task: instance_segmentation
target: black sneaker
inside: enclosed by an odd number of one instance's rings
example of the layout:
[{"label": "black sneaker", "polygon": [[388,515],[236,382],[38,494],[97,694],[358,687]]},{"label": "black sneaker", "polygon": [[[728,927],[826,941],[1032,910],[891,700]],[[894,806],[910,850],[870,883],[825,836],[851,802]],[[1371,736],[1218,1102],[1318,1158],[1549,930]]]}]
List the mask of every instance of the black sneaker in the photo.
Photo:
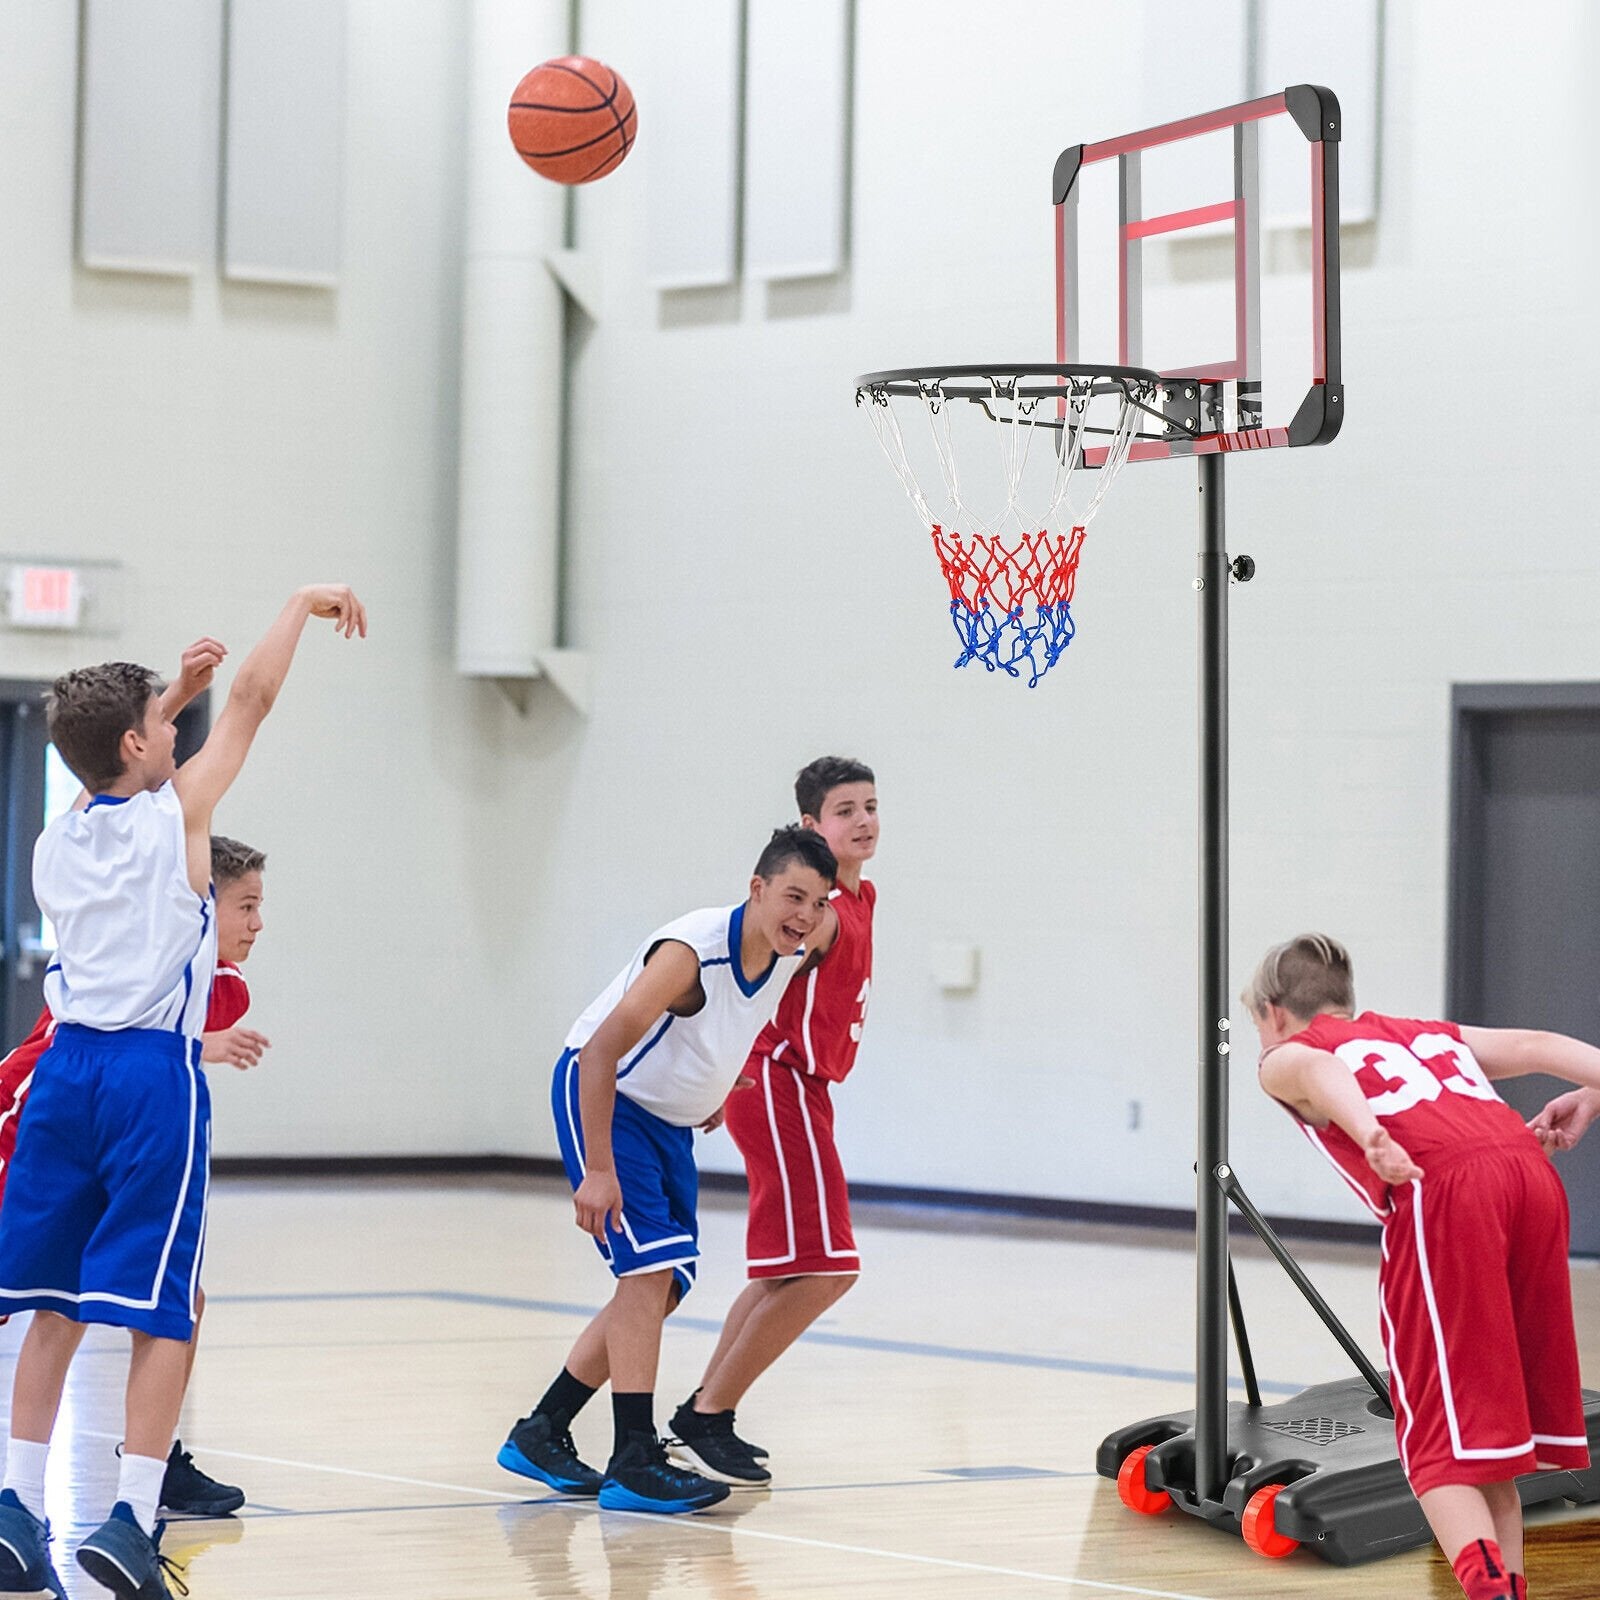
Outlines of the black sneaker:
[{"label": "black sneaker", "polygon": [[218,1482],[194,1464],[192,1454],[182,1448],[181,1440],[174,1440],[161,1489],[159,1505],[174,1513],[202,1517],[223,1516],[236,1511],[244,1505],[246,1497],[243,1489]]},{"label": "black sneaker", "polygon": [[[769,1457],[769,1450],[764,1446],[741,1439],[740,1442],[752,1457],[759,1462],[765,1463]],[[695,1399],[701,1394],[702,1390],[698,1387],[675,1415],[673,1426],[675,1432],[677,1415],[682,1415],[685,1411],[692,1412]]]},{"label": "black sneaker", "polygon": [[687,1401],[672,1417],[670,1447],[674,1456],[689,1463],[705,1476],[716,1481],[742,1487],[762,1487],[771,1483],[771,1473],[755,1456],[752,1448],[734,1432],[735,1413],[731,1410],[707,1414],[697,1413]]},{"label": "black sneaker", "polygon": [[536,1412],[516,1422],[497,1456],[497,1463],[507,1470],[544,1483],[564,1494],[593,1497],[601,1491],[602,1475],[579,1458],[569,1429],[554,1427],[549,1417]]},{"label": "black sneaker", "polygon": [[634,1433],[612,1458],[599,1493],[599,1505],[604,1509],[671,1514],[699,1511],[726,1498],[730,1491],[725,1484],[710,1481],[697,1473],[681,1470],[669,1464],[662,1441],[653,1434]]}]

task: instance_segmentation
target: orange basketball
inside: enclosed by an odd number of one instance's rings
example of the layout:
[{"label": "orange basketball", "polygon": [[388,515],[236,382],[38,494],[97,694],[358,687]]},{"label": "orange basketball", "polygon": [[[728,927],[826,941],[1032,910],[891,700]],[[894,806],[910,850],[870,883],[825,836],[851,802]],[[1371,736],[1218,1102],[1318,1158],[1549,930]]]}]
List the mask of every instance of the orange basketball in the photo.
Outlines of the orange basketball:
[{"label": "orange basketball", "polygon": [[617,72],[600,62],[578,55],[549,60],[527,72],[515,89],[507,112],[511,141],[522,159],[541,176],[566,185],[585,184],[613,170],[626,156],[636,137],[637,115],[633,94]]}]

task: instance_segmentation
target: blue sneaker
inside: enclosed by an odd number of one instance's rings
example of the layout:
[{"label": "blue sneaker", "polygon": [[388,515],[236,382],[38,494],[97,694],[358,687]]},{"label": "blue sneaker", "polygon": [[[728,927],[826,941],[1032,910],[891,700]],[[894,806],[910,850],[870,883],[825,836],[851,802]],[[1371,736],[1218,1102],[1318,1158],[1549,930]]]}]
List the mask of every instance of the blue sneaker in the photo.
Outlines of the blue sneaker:
[{"label": "blue sneaker", "polygon": [[75,1556],[80,1566],[97,1582],[123,1600],[174,1600],[165,1580],[164,1570],[172,1570],[172,1564],[160,1555],[158,1546],[163,1524],[158,1524],[154,1539],[144,1533],[128,1504],[119,1500],[113,1507],[109,1519],[80,1545]]},{"label": "blue sneaker", "polygon": [[678,1469],[669,1463],[663,1443],[655,1434],[633,1433],[611,1460],[597,1499],[602,1509],[671,1514],[699,1511],[728,1497],[729,1491],[727,1484],[713,1482],[695,1472]]},{"label": "blue sneaker", "polygon": [[497,1464],[512,1472],[542,1482],[564,1494],[589,1497],[598,1495],[602,1476],[578,1457],[569,1429],[555,1427],[547,1416],[536,1412],[515,1424],[497,1456]]},{"label": "blue sneaker", "polygon": [[66,1600],[65,1588],[49,1557],[50,1530],[47,1522],[33,1517],[13,1490],[0,1491],[0,1594],[29,1594],[48,1593],[56,1600]]}]

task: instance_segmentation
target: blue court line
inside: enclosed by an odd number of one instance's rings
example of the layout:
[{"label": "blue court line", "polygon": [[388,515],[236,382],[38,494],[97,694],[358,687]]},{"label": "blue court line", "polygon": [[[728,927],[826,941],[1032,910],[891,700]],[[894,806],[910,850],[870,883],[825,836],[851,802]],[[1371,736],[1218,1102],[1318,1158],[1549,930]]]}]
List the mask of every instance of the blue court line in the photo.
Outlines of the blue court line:
[{"label": "blue court line", "polygon": [[[884,1490],[921,1489],[970,1486],[973,1481],[1006,1481],[1047,1478],[1054,1480],[1094,1479],[1100,1475],[1092,1470],[1072,1472],[1033,1468],[929,1469],[930,1476],[914,1479],[775,1486],[761,1494],[740,1497],[740,1508],[760,1503],[764,1497],[813,1493],[854,1493]],[[526,1508],[596,1508],[596,1502],[590,1497],[554,1495],[507,1501],[466,1500],[454,1502],[374,1506],[351,1506],[298,1510],[252,1503],[235,1515],[238,1521],[290,1519],[467,1510],[501,1511]],[[205,1519],[188,1519],[170,1524],[174,1528],[201,1524]]]},{"label": "blue court line", "polygon": [[[826,1332],[812,1329],[801,1335],[801,1342],[870,1352],[995,1365],[1193,1385],[1195,1372],[1032,1353],[944,1345],[926,1342]],[[412,1290],[404,1291],[330,1291],[306,1293],[211,1295],[213,1303],[251,1304],[418,1300],[588,1318],[599,1312],[599,1306],[460,1291]],[[684,1328],[716,1334],[722,1330],[722,1321],[676,1313],[666,1322],[667,1329]],[[1260,1392],[1291,1396],[1306,1388],[1307,1384],[1260,1380]],[[1230,1377],[1229,1388],[1243,1391],[1243,1379]]]}]

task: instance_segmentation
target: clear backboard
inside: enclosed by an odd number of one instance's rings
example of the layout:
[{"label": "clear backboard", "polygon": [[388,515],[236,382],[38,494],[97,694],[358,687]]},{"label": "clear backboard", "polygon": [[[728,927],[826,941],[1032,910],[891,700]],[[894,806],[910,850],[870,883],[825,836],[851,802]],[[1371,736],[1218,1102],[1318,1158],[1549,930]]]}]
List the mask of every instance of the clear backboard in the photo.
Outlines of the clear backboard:
[{"label": "clear backboard", "polygon": [[[1063,151],[1055,164],[1057,361],[1149,368],[1172,380],[1160,402],[1168,425],[1135,439],[1128,460],[1328,443],[1342,422],[1339,308],[1339,100],[1327,88],[1302,84],[1266,97]],[[1097,466],[1104,451],[1090,448],[1084,465]]]}]

